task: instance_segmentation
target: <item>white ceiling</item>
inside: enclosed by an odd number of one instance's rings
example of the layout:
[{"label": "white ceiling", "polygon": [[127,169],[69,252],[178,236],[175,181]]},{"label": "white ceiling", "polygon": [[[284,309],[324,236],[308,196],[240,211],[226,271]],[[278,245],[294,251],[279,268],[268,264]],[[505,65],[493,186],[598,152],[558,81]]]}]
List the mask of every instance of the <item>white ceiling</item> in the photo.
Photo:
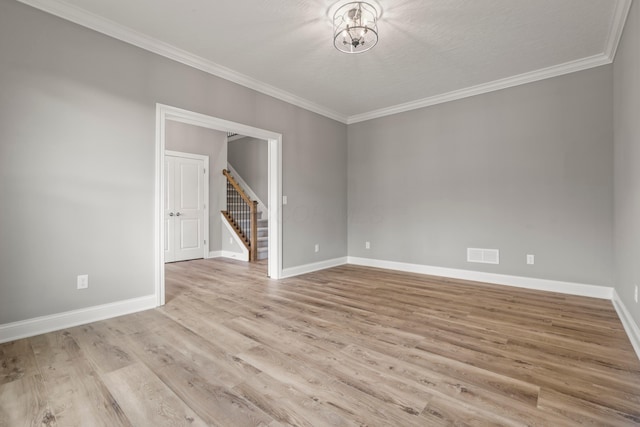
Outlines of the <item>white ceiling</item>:
[{"label": "white ceiling", "polygon": [[25,3],[102,32],[335,119],[351,123],[605,64],[612,60],[632,0],[371,0],[382,12],[379,27],[380,41],[372,50],[362,54],[350,55],[339,52],[332,46],[332,31],[329,12],[336,2],[324,0],[110,0],[19,0]]}]

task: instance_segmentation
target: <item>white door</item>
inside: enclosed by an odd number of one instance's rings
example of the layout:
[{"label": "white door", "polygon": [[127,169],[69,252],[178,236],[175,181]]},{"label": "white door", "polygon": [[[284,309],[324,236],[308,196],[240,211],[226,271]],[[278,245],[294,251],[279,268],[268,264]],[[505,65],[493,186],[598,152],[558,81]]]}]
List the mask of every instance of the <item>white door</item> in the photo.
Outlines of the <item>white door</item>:
[{"label": "white door", "polygon": [[181,261],[191,259],[204,258],[204,245],[205,241],[204,230],[205,209],[204,198],[204,161],[200,159],[186,158],[169,155],[165,155],[165,240],[164,244],[165,262]]}]

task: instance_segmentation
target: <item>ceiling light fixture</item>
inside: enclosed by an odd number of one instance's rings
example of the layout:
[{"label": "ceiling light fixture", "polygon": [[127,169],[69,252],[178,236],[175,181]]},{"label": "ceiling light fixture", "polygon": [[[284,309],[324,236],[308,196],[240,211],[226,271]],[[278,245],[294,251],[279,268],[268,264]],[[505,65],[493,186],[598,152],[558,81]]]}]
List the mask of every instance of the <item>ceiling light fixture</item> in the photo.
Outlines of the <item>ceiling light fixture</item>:
[{"label": "ceiling light fixture", "polygon": [[346,53],[361,53],[371,49],[378,43],[378,30],[377,26],[378,12],[372,5],[366,2],[351,2],[345,4],[336,10],[333,17],[333,26],[334,46],[340,51]]}]

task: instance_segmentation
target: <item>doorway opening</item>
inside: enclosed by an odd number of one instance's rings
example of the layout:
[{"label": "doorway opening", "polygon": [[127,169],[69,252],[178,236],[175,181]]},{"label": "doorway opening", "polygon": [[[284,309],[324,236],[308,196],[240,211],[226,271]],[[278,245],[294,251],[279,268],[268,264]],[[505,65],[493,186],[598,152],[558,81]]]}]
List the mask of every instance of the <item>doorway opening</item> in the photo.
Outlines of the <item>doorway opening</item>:
[{"label": "doorway opening", "polygon": [[227,134],[227,171],[225,175],[227,179],[227,205],[226,210],[223,214],[225,228],[222,241],[223,256],[252,262],[264,260],[266,264],[268,256],[269,223],[268,218],[268,145],[265,140],[255,138],[239,134]]},{"label": "doorway opening", "polygon": [[225,120],[199,113],[161,104],[156,104],[156,137],[155,222],[155,293],[158,306],[164,305],[165,301],[164,243],[165,239],[164,213],[165,199],[165,128],[167,121],[174,121],[220,131],[237,133],[251,137],[266,140],[268,145],[268,203],[269,207],[268,216],[269,223],[268,258],[268,276],[273,279],[278,279],[282,277],[282,208],[281,200],[282,184],[282,134]]}]

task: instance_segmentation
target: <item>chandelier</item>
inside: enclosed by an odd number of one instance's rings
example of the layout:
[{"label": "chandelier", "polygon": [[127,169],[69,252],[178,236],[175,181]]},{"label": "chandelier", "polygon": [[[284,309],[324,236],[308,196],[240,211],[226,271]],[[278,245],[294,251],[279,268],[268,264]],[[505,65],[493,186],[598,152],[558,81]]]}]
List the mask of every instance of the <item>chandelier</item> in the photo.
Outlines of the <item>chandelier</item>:
[{"label": "chandelier", "polygon": [[374,47],[378,41],[378,31],[377,24],[378,14],[376,9],[370,4],[366,2],[351,2],[345,4],[336,10],[333,17],[333,26],[334,46],[340,51],[346,53],[362,53]]}]

